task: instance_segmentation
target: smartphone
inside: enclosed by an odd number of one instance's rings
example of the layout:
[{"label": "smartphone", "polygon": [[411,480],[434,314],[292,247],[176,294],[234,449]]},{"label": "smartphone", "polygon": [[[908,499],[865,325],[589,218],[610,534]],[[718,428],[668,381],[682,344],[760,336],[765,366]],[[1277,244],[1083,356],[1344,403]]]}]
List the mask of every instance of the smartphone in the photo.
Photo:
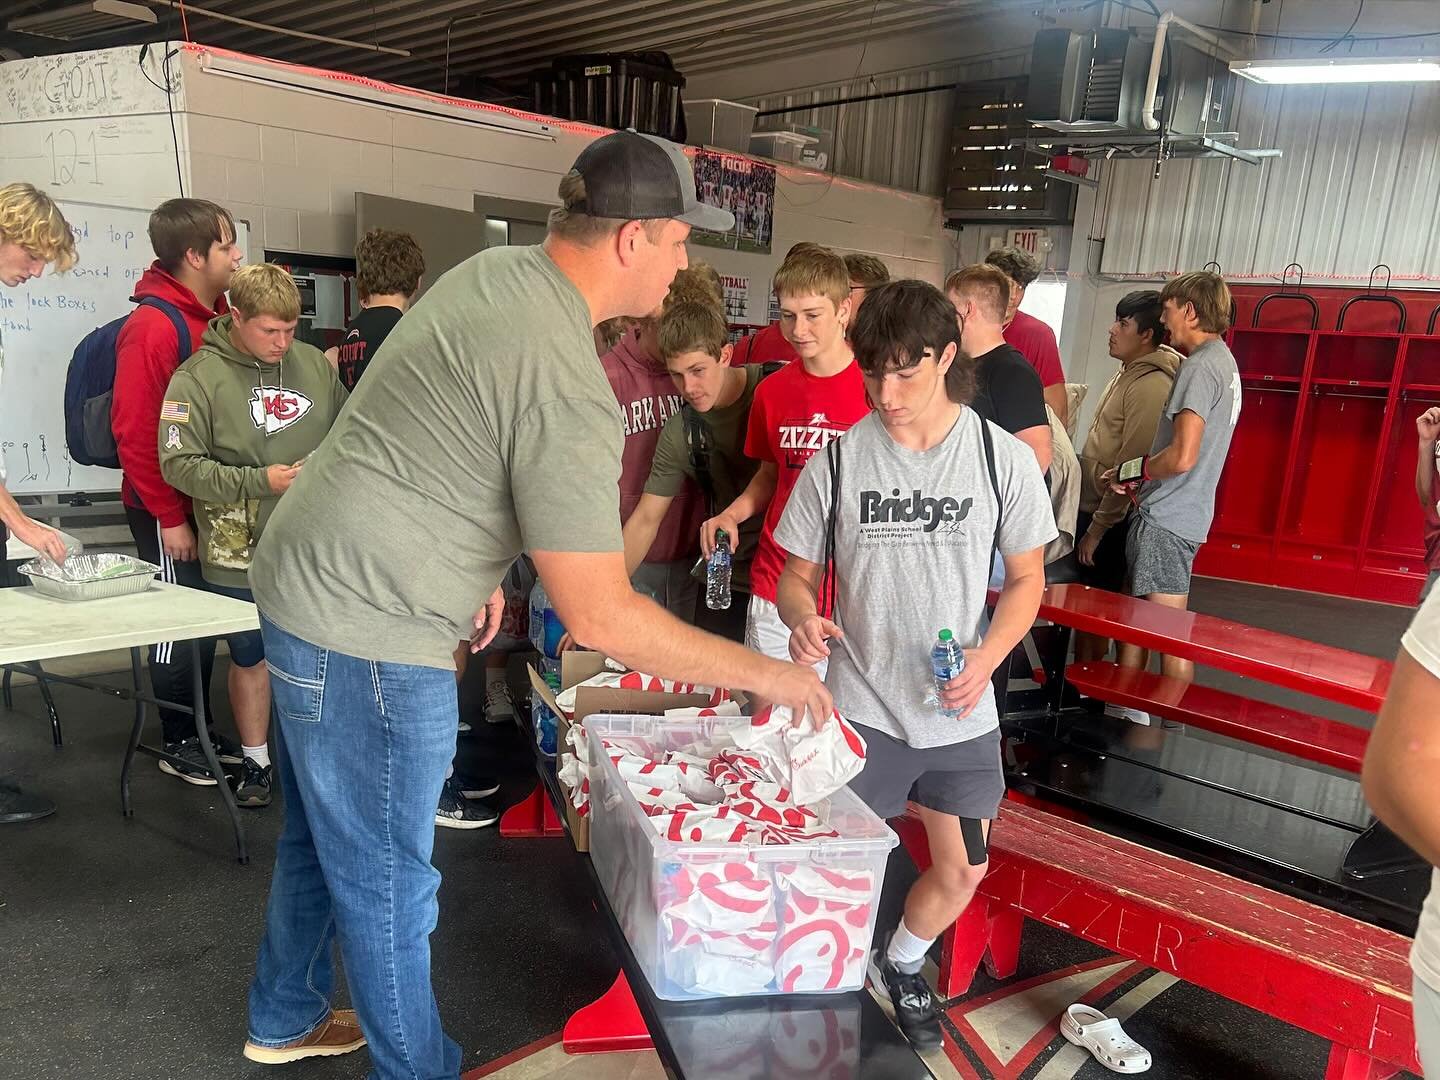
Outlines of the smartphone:
[{"label": "smartphone", "polygon": [[1144,472],[1145,460],[1142,456],[1122,463],[1119,467],[1117,474],[1117,483],[1122,485],[1131,484],[1138,484],[1144,480]]}]

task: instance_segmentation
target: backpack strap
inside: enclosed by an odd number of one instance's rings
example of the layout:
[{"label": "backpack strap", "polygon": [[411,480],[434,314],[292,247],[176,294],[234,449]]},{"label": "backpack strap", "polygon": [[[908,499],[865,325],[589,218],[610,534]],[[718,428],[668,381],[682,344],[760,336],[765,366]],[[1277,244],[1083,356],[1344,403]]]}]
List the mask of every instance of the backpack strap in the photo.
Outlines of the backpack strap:
[{"label": "backpack strap", "polygon": [[818,599],[822,610],[828,606],[830,619],[838,624],[839,620],[838,601],[838,586],[836,566],[838,511],[841,493],[840,448],[841,439],[837,438],[829,443],[826,450],[830,471],[830,501],[824,547],[824,570]]},{"label": "backpack strap", "polygon": [[993,440],[989,422],[976,412],[981,428],[983,450],[991,487],[995,497],[996,513],[995,533],[992,543],[991,567],[998,552],[1000,533],[1003,515],[1003,507],[995,462]]},{"label": "backpack strap", "polygon": [[184,316],[176,306],[168,301],[154,296],[147,296],[140,300],[138,306],[149,306],[162,311],[168,318],[176,332],[179,352],[179,362],[184,363],[194,352],[193,344],[188,324]]},{"label": "backpack strap", "polygon": [[697,410],[687,403],[682,405],[682,414],[690,465],[695,479],[707,502],[708,512],[712,516],[718,512],[714,482],[710,467],[710,438],[705,424]]}]

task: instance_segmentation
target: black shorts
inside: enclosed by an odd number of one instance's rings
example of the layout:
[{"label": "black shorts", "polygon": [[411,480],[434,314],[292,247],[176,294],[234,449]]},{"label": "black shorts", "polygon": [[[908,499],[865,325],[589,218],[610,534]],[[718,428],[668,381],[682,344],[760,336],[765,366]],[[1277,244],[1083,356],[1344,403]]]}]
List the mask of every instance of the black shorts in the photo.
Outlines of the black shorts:
[{"label": "black shorts", "polygon": [[1005,791],[1000,752],[1001,738],[997,728],[964,742],[919,749],[878,730],[854,724],[866,743],[866,766],[848,787],[879,816],[886,819],[903,815],[907,801],[955,817],[993,820]]},{"label": "black shorts", "polygon": [[[1118,593],[1125,592],[1128,568],[1126,552],[1127,537],[1134,515],[1130,514],[1120,522],[1107,529],[1096,551],[1094,565],[1086,566],[1077,562],[1081,582],[1092,587]],[[1078,515],[1076,527],[1077,541],[1085,536],[1093,517],[1092,513],[1081,511]]]}]

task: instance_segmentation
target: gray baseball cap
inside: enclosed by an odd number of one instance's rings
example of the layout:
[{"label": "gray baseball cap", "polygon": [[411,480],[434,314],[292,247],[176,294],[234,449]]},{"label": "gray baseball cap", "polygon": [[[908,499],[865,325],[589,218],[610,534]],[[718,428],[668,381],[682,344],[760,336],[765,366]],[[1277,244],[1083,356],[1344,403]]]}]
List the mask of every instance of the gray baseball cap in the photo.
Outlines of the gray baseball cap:
[{"label": "gray baseball cap", "polygon": [[699,202],[691,164],[679,145],[656,136],[626,130],[607,135],[586,146],[571,168],[585,179],[586,199],[565,208],[596,217],[630,220],[674,219],[698,228],[725,233],[734,228],[735,218],[731,212]]}]

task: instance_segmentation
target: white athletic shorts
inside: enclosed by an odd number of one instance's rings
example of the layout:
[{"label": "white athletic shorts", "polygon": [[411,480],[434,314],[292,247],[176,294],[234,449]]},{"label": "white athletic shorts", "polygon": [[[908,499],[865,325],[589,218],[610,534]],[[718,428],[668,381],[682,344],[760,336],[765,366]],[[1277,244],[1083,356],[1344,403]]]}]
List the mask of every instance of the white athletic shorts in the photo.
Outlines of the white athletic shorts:
[{"label": "white athletic shorts", "polygon": [[[752,594],[748,609],[745,639],[746,646],[771,658],[786,661],[791,659],[789,650],[790,630],[781,619],[776,604]],[[826,674],[827,662],[823,661],[814,667],[823,680]]]}]

